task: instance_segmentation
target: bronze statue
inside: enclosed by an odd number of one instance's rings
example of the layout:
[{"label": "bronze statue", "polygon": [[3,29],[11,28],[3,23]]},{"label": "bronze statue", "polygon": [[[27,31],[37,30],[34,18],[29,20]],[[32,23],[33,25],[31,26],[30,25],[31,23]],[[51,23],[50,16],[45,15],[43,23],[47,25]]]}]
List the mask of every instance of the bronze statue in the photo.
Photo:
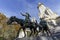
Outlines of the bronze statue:
[{"label": "bronze statue", "polygon": [[25,22],[29,22],[30,20],[30,16],[31,18],[30,13],[29,15],[26,11],[26,14],[23,14],[21,13],[22,16],[25,16]]}]

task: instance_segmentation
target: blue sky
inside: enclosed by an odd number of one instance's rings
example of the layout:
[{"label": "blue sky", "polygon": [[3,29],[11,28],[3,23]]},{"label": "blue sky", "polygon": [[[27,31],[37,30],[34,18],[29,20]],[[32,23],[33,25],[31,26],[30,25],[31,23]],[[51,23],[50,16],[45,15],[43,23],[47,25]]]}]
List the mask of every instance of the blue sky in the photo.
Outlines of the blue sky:
[{"label": "blue sky", "polygon": [[38,18],[38,11],[37,7],[39,2],[43,3],[43,4],[51,9],[53,10],[51,11],[53,11],[60,15],[60,0],[0,0],[0,12],[4,13],[7,17],[14,16],[14,15],[18,17],[19,18],[25,18],[19,14],[21,13],[19,12],[24,12],[22,13],[28,12],[32,17],[36,17],[37,20]]}]

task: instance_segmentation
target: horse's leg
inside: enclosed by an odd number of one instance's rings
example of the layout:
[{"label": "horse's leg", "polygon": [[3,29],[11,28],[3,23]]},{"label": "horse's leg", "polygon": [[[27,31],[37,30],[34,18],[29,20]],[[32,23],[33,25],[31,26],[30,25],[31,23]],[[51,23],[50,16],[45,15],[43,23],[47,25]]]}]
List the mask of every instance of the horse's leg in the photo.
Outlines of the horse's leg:
[{"label": "horse's leg", "polygon": [[32,28],[30,28],[31,31],[30,36],[31,36],[33,32]]},{"label": "horse's leg", "polygon": [[52,34],[48,28],[47,32],[48,30],[49,36],[52,35]]},{"label": "horse's leg", "polygon": [[45,31],[43,27],[42,32],[44,35],[44,31]]},{"label": "horse's leg", "polygon": [[46,29],[45,28],[46,36],[49,36],[48,30]]},{"label": "horse's leg", "polygon": [[33,30],[35,35],[36,29],[34,28]]},{"label": "horse's leg", "polygon": [[26,37],[25,29],[27,28],[23,27],[23,30]]},{"label": "horse's leg", "polygon": [[48,27],[45,29],[45,31],[48,37],[49,36],[50,36],[51,33]]},{"label": "horse's leg", "polygon": [[36,34],[35,32],[36,35],[36,37],[41,30],[39,27],[36,27],[35,30]]},{"label": "horse's leg", "polygon": [[34,33],[35,37],[37,35],[37,31],[36,28],[33,28]]},{"label": "horse's leg", "polygon": [[39,32],[36,30],[35,29],[36,34],[35,32],[35,36],[37,36]]},{"label": "horse's leg", "polygon": [[19,30],[18,30],[16,38],[19,36],[20,30],[23,28],[19,28]]},{"label": "horse's leg", "polygon": [[45,27],[44,28],[44,29],[46,36],[49,35],[47,26]]}]

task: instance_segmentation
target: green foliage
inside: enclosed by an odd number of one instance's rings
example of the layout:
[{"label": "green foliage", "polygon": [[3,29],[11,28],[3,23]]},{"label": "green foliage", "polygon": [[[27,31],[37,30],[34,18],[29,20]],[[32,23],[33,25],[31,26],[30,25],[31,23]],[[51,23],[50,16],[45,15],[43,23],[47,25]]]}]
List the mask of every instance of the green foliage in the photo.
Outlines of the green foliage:
[{"label": "green foliage", "polygon": [[0,40],[7,40],[3,37],[0,37]]}]

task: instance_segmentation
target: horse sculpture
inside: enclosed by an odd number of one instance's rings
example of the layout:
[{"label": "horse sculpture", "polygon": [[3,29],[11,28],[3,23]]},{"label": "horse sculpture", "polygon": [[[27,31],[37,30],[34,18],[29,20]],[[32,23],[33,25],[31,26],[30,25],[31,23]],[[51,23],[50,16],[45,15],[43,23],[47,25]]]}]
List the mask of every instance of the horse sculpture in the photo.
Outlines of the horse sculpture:
[{"label": "horse sculpture", "polygon": [[23,25],[27,28],[30,28],[31,32],[30,37],[31,35],[34,31],[34,35],[37,31],[37,35],[38,34],[37,30],[38,32],[37,28],[39,28],[39,33],[41,29],[42,32],[42,28],[39,24],[38,26],[37,20],[34,20],[37,22],[32,22],[30,19],[31,16],[27,13],[25,14],[20,13],[23,15],[21,16],[25,16],[25,23],[24,24],[26,25]]},{"label": "horse sculpture", "polygon": [[33,32],[34,28],[33,24],[30,19],[31,16],[29,16],[31,15],[26,12],[26,14],[22,14],[21,12],[21,15],[25,17],[25,21],[24,25],[26,28],[30,28],[31,32],[30,37]]}]

